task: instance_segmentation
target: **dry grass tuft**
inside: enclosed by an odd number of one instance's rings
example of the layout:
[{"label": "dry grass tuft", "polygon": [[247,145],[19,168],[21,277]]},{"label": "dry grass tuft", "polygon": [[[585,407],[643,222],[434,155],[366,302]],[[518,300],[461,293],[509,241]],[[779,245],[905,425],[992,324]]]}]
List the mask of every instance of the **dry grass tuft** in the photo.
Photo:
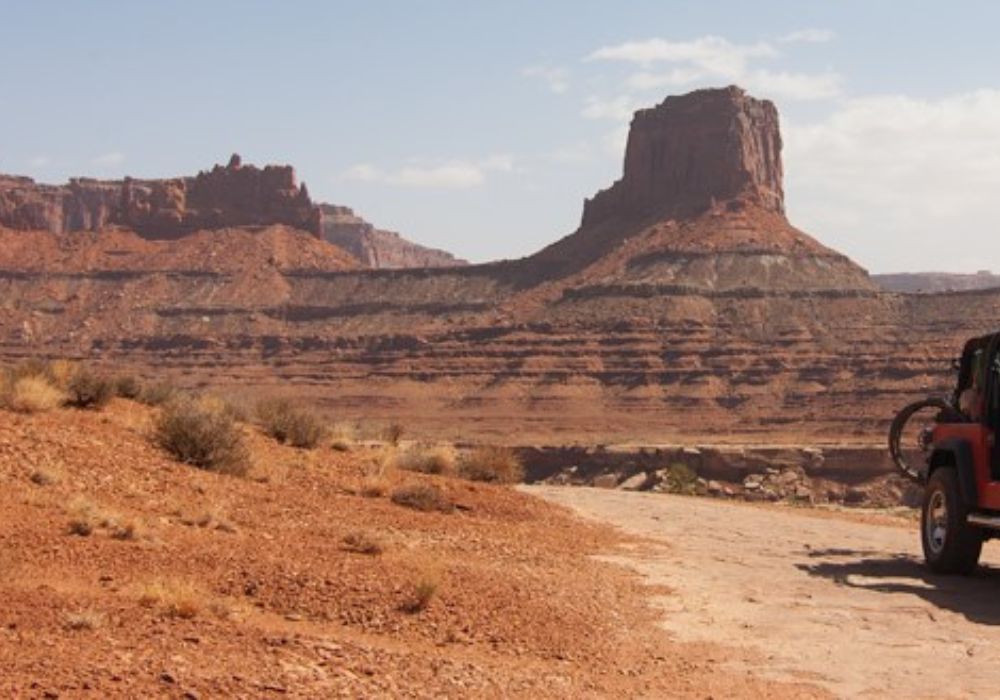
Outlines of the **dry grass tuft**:
[{"label": "dry grass tuft", "polygon": [[410,584],[408,595],[400,607],[402,611],[413,614],[426,610],[441,587],[442,575],[440,567],[435,563],[426,563],[419,564]]},{"label": "dry grass tuft", "polygon": [[207,596],[192,583],[176,580],[163,580],[146,583],[139,592],[139,604],[145,607],[158,607],[169,617],[188,619],[194,618],[208,606]]},{"label": "dry grass tuft", "polygon": [[61,406],[65,398],[63,392],[44,376],[34,375],[8,379],[5,385],[0,402],[9,409],[17,412],[30,414],[53,410]]},{"label": "dry grass tuft", "polygon": [[384,550],[384,545],[379,539],[369,533],[361,531],[355,531],[349,533],[342,538],[342,549],[357,553],[369,555],[380,555]]},{"label": "dry grass tuft", "polygon": [[114,384],[114,391],[117,396],[125,399],[134,400],[138,400],[141,396],[143,392],[143,386],[139,379],[133,375],[119,375],[113,380]]},{"label": "dry grass tuft", "polygon": [[520,459],[512,449],[506,447],[492,446],[486,446],[477,448],[462,456],[458,464],[458,474],[464,478],[474,481],[502,483],[517,483],[523,480],[524,476],[523,466]]},{"label": "dry grass tuft", "polygon": [[142,388],[137,398],[142,403],[153,407],[165,405],[181,397],[183,393],[174,385],[168,381],[160,381],[153,384],[147,385]]},{"label": "dry grass tuft", "polygon": [[392,502],[402,506],[425,512],[431,512],[436,511],[448,513],[454,509],[453,505],[441,491],[435,486],[427,484],[406,484],[394,490],[391,495]]},{"label": "dry grass tuft", "polygon": [[257,416],[267,434],[280,442],[299,448],[311,449],[317,447],[326,434],[326,430],[319,418],[312,412],[295,405],[291,400],[279,398],[261,400],[257,405]]},{"label": "dry grass tuft", "polygon": [[89,499],[80,497],[74,500],[69,507],[70,519],[68,525],[69,534],[85,537],[94,533],[99,530],[107,530],[113,539],[126,540],[136,540],[146,536],[146,528],[140,521],[133,519],[123,520],[121,516],[113,511],[102,508]]},{"label": "dry grass tuft", "polygon": [[155,426],[155,441],[180,461],[204,469],[242,476],[248,472],[250,458],[242,432],[229,412],[209,400],[204,401],[188,398],[180,398],[172,401],[164,406]]},{"label": "dry grass tuft", "polygon": [[396,454],[393,460],[394,466],[403,470],[429,474],[443,475],[455,473],[457,460],[455,450],[449,446],[413,446]]},{"label": "dry grass tuft", "polygon": [[405,432],[405,429],[403,425],[397,422],[393,422],[384,427],[382,431],[382,439],[389,444],[397,447]]},{"label": "dry grass tuft", "polygon": [[83,611],[68,613],[64,616],[63,625],[64,629],[71,631],[92,631],[102,626],[105,622],[105,618],[104,614],[94,610],[83,610]]}]

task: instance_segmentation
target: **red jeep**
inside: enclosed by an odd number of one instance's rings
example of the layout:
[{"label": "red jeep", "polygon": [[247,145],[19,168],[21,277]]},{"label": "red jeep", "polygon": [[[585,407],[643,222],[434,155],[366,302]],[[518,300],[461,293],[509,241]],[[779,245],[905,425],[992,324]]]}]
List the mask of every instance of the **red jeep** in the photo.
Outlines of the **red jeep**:
[{"label": "red jeep", "polygon": [[[996,438],[1000,424],[1000,337],[1000,333],[969,340],[955,364],[958,376],[955,390],[950,399],[930,398],[908,405],[894,418],[889,435],[889,447],[893,460],[906,476],[922,484],[924,488],[921,519],[921,539],[926,562],[934,572],[968,574],[976,569],[984,540],[1000,535],[1000,446]],[[913,417],[928,411],[934,412],[923,425]],[[908,441],[905,431],[918,428]]]}]

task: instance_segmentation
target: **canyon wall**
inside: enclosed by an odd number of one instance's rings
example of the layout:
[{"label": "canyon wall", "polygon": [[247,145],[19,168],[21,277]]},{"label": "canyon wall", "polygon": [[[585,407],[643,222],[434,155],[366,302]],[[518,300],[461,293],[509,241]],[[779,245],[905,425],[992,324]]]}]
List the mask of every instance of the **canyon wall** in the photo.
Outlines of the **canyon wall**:
[{"label": "canyon wall", "polygon": [[[778,124],[774,106],[730,87],[673,98],[636,116],[621,180],[586,204],[581,228],[531,257],[511,262],[439,269],[357,270],[327,243],[309,236],[242,231],[223,247],[210,231],[179,241],[150,241],[124,230],[116,238],[0,230],[0,358],[17,359],[43,353],[79,358],[234,394],[286,392],[317,401],[336,420],[401,421],[419,435],[545,444],[712,442],[879,444],[895,409],[950,382],[949,362],[967,336],[992,330],[1000,311],[1000,291],[917,295],[886,293],[858,265],[792,226],[784,216]],[[228,250],[257,246],[254,256],[220,263]]]}]

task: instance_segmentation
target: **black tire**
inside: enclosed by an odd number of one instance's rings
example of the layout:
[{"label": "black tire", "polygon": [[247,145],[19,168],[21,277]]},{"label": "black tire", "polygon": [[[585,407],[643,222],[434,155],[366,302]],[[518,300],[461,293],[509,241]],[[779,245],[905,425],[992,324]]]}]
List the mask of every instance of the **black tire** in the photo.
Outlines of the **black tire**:
[{"label": "black tire", "polygon": [[933,472],[925,489],[921,515],[921,537],[924,556],[929,567],[936,573],[969,575],[977,568],[983,541],[982,531],[966,523],[970,506],[963,501],[959,487],[957,472],[951,467],[942,467]]}]

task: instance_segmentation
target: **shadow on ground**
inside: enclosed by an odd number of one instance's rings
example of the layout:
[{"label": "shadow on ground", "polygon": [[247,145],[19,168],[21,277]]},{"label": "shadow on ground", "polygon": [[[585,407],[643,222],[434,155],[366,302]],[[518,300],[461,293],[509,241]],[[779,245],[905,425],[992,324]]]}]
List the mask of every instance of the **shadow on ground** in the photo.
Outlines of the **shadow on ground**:
[{"label": "shadow on ground", "polygon": [[963,615],[970,622],[986,625],[1000,625],[1000,570],[981,566],[974,575],[966,577],[937,575],[929,571],[921,560],[905,555],[886,557],[875,551],[843,549],[809,550],[808,557],[821,561],[799,564],[795,566],[810,575],[829,579],[840,585],[887,594],[910,594],[920,597],[936,607]]}]

